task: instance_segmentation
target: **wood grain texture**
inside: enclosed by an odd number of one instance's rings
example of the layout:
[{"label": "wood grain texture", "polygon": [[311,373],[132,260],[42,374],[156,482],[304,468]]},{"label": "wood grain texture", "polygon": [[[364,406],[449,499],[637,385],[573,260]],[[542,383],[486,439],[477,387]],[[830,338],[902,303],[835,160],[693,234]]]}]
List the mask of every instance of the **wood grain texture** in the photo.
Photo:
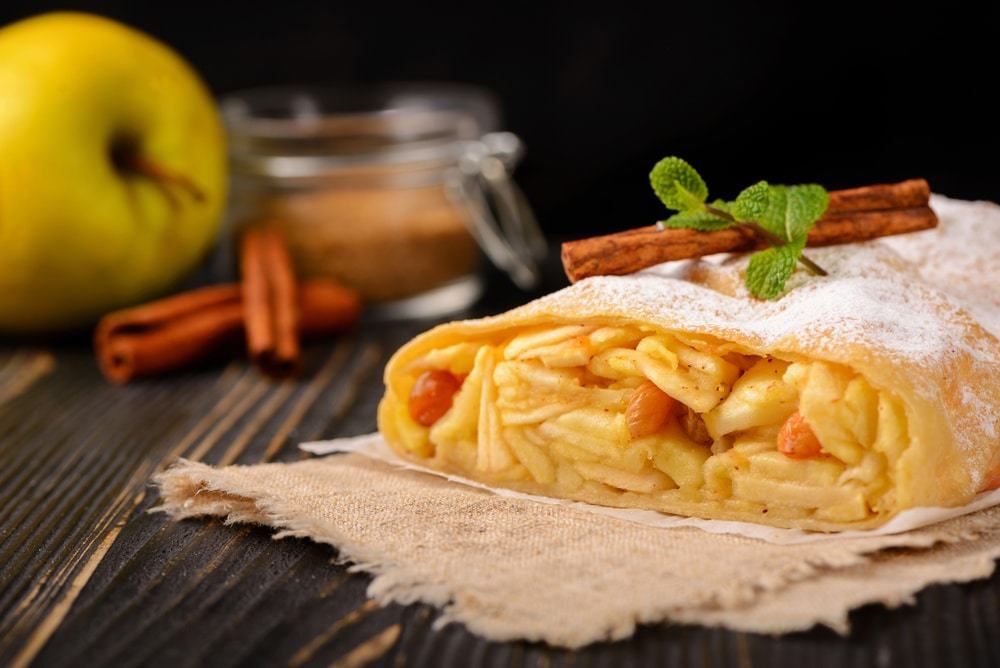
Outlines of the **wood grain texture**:
[{"label": "wood grain texture", "polygon": [[[892,610],[870,605],[851,615],[855,631],[846,639],[823,629],[776,638],[682,625],[642,627],[632,639],[569,651],[527,643],[488,643],[453,624],[436,629],[437,610],[423,605],[378,607],[367,598],[368,577],[337,563],[333,548],[298,539],[274,540],[271,530],[254,526],[227,526],[217,520],[174,522],[151,510],[159,501],[148,477],[180,456],[215,464],[297,460],[298,442],[367,433],[375,429],[375,408],[382,391],[381,368],[390,352],[431,322],[367,324],[349,337],[306,347],[302,379],[270,381],[239,361],[117,387],[103,380],[90,351],[85,345],[54,348],[44,373],[11,374],[21,381],[17,390],[0,402],[0,659],[0,666],[43,668],[77,667],[286,666],[464,667],[468,666],[597,667],[663,665],[700,667],[803,666],[874,668],[890,665],[987,667],[1000,663],[1000,576],[972,583],[930,587],[919,595],[915,605]],[[24,350],[0,346],[0,365],[24,366]]]}]

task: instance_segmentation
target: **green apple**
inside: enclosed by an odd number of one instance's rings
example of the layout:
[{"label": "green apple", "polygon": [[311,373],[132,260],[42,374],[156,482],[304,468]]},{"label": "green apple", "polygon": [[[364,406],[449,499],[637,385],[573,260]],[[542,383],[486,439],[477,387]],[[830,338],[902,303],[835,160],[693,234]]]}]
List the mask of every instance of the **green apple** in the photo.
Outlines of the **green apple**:
[{"label": "green apple", "polygon": [[174,50],[149,35],[105,17],[79,12],[56,12],[36,15],[0,28],[0,334],[64,333],[89,327],[104,313],[161,296],[181,287],[205,259],[221,226],[228,184],[225,131],[215,100],[197,72]]}]

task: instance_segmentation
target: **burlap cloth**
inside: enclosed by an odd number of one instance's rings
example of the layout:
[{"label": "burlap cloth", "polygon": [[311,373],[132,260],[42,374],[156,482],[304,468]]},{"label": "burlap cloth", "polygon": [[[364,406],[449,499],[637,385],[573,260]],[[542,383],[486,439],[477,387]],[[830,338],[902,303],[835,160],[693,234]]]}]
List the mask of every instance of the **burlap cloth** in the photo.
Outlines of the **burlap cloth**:
[{"label": "burlap cloth", "polygon": [[627,638],[642,623],[677,622],[722,626],[744,631],[778,634],[824,625],[844,634],[849,632],[848,611],[871,602],[893,607],[913,602],[915,593],[929,584],[967,581],[990,576],[1000,555],[1000,508],[996,506],[921,528],[889,536],[863,536],[793,544],[779,544],[738,535],[712,533],[693,527],[661,528],[594,513],[580,508],[500,495],[354,453],[309,458],[298,462],[219,467],[183,460],[154,478],[163,496],[157,509],[177,519],[215,515],[230,523],[256,523],[275,528],[275,538],[299,537],[334,546],[340,559],[373,576],[368,594],[382,604],[423,602],[442,609],[439,623],[461,622],[473,633],[494,641],[527,640],[574,648],[597,641]]}]

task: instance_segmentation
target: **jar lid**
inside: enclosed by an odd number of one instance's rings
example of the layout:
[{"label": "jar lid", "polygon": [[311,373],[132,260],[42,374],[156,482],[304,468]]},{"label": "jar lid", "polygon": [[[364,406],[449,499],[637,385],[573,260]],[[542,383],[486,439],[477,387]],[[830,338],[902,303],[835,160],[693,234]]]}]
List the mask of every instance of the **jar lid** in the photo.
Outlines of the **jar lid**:
[{"label": "jar lid", "polygon": [[288,178],[315,176],[361,165],[453,162],[460,158],[461,141],[477,139],[499,127],[498,105],[490,91],[475,86],[449,83],[400,83],[362,86],[340,85],[287,86],[251,89],[224,96],[220,102],[221,113],[229,131],[230,155],[234,172],[249,176]]}]

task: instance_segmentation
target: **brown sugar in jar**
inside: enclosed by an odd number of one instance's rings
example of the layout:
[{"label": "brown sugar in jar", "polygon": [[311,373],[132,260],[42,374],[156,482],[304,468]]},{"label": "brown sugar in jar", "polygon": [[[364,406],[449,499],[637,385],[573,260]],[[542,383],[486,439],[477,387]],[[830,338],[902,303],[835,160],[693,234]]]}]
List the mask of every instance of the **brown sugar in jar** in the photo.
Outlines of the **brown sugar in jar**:
[{"label": "brown sugar in jar", "polygon": [[424,186],[417,188],[396,189],[389,193],[377,188],[352,189],[325,189],[272,196],[265,210],[265,217],[285,233],[294,262],[303,277],[330,276],[359,291],[367,302],[385,302],[403,299],[455,282],[474,274],[477,269],[479,249],[469,230],[464,214],[449,200],[441,186]]},{"label": "brown sugar in jar", "polygon": [[[256,89],[230,96],[221,103],[229,131],[232,179],[227,238],[236,238],[242,225],[262,222],[282,229],[300,277],[331,277],[358,291],[370,309],[389,316],[432,316],[456,311],[475,303],[483,289],[480,265],[484,255],[507,271],[516,284],[527,290],[538,280],[536,263],[544,251],[544,240],[527,207],[487,207],[482,198],[492,196],[510,202],[514,186],[508,175],[521,150],[516,136],[496,131],[495,103],[485,91],[471,87],[425,84],[358,89]],[[494,221],[494,211],[513,220]]]}]

